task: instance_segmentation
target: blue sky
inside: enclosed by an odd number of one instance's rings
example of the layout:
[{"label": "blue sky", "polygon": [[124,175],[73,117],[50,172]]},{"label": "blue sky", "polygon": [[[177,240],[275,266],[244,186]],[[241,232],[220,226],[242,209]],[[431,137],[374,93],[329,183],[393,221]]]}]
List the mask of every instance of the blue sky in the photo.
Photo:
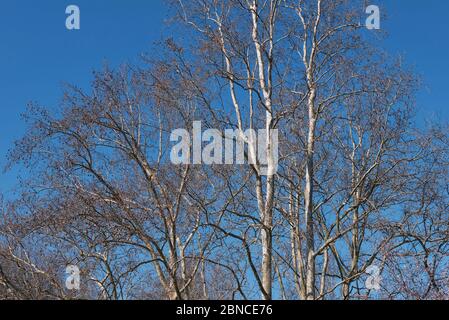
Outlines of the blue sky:
[{"label": "blue sky", "polygon": [[[0,167],[4,166],[6,153],[14,141],[23,134],[25,127],[20,115],[25,109],[27,102],[35,101],[42,105],[57,106],[62,90],[60,85],[64,82],[73,83],[83,87],[87,86],[92,77],[92,71],[107,63],[114,66],[124,62],[137,60],[139,53],[150,52],[154,42],[161,39],[168,10],[161,0],[6,0],[2,0],[0,8]],[[388,31],[390,37],[385,41],[380,41],[379,45],[391,52],[403,54],[407,63],[414,66],[417,72],[423,76],[426,87],[420,92],[418,101],[421,117],[447,119],[449,114],[449,88],[447,78],[449,71],[449,20],[447,16],[449,9],[449,2],[444,0],[372,0],[371,4],[384,5],[388,11],[388,22],[382,21],[382,28]],[[81,12],[81,31],[68,31],[65,27],[65,8],[71,4],[79,5]],[[0,174],[0,192],[6,192],[12,188],[16,180],[17,170],[6,174]]]}]

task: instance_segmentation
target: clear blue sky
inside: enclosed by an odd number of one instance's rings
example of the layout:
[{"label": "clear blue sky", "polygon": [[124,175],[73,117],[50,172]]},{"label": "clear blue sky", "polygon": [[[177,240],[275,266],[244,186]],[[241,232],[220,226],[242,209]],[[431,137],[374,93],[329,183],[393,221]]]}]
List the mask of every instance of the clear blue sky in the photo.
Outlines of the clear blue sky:
[{"label": "clear blue sky", "polygon": [[[25,128],[20,116],[29,101],[36,101],[43,105],[56,106],[61,95],[61,82],[73,83],[83,87],[87,86],[92,76],[92,71],[101,67],[106,61],[110,66],[137,59],[139,53],[151,51],[153,42],[161,39],[167,12],[162,0],[6,0],[2,0],[0,7],[0,167],[3,167],[5,157],[14,140],[22,135]],[[388,30],[389,38],[386,42],[378,42],[389,51],[404,54],[407,62],[416,67],[416,71],[423,75],[427,88],[420,93],[418,100],[422,115],[448,119],[449,111],[449,88],[447,78],[449,71],[449,0],[371,0],[372,4],[385,5],[388,10],[388,22],[382,23],[382,28]],[[81,10],[81,31],[68,31],[65,27],[65,8],[70,4],[77,4]],[[14,184],[17,171],[6,174],[0,174],[0,192],[7,192]]]}]

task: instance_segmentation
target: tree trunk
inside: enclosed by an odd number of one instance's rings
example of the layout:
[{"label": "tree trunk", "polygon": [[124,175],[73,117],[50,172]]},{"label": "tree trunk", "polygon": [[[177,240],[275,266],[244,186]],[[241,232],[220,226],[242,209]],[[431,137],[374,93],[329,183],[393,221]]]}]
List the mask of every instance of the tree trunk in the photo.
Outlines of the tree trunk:
[{"label": "tree trunk", "polygon": [[315,300],[315,260],[313,211],[313,198],[314,156],[315,133],[316,123],[314,108],[316,94],[316,90],[312,85],[308,102],[309,116],[309,122],[307,146],[306,161],[306,181],[304,197],[305,199],[305,210],[306,232],[307,257],[306,280],[306,300]]}]

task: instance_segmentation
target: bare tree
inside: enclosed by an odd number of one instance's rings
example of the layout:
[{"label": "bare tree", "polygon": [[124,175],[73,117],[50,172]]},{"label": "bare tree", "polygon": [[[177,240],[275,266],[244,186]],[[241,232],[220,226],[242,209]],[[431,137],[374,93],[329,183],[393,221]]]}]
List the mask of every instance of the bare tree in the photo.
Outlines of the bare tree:
[{"label": "bare tree", "polygon": [[[159,46],[159,55],[146,55],[142,64],[97,72],[89,92],[68,85],[60,111],[31,106],[26,116],[30,123],[29,131],[10,154],[10,166],[25,163],[33,173],[24,181],[19,199],[5,207],[0,225],[0,293],[2,297],[68,299],[81,297],[63,287],[63,268],[67,265],[80,265],[84,283],[82,297],[94,299],[266,299],[341,299],[394,298],[447,299],[448,242],[447,125],[420,127],[414,123],[414,95],[421,83],[402,61],[380,50],[362,25],[363,1],[217,0],[171,0],[178,17],[173,26],[180,33]],[[246,165],[192,163],[177,165],[170,162],[171,132],[180,127],[192,132],[194,120],[201,120],[205,128],[232,129],[246,144],[245,153]],[[259,160],[260,151],[244,132],[248,129],[278,130],[278,136],[268,133],[262,147],[266,163]],[[365,284],[367,270],[376,265],[383,279],[377,293]],[[415,272],[405,272],[412,266]]]}]

